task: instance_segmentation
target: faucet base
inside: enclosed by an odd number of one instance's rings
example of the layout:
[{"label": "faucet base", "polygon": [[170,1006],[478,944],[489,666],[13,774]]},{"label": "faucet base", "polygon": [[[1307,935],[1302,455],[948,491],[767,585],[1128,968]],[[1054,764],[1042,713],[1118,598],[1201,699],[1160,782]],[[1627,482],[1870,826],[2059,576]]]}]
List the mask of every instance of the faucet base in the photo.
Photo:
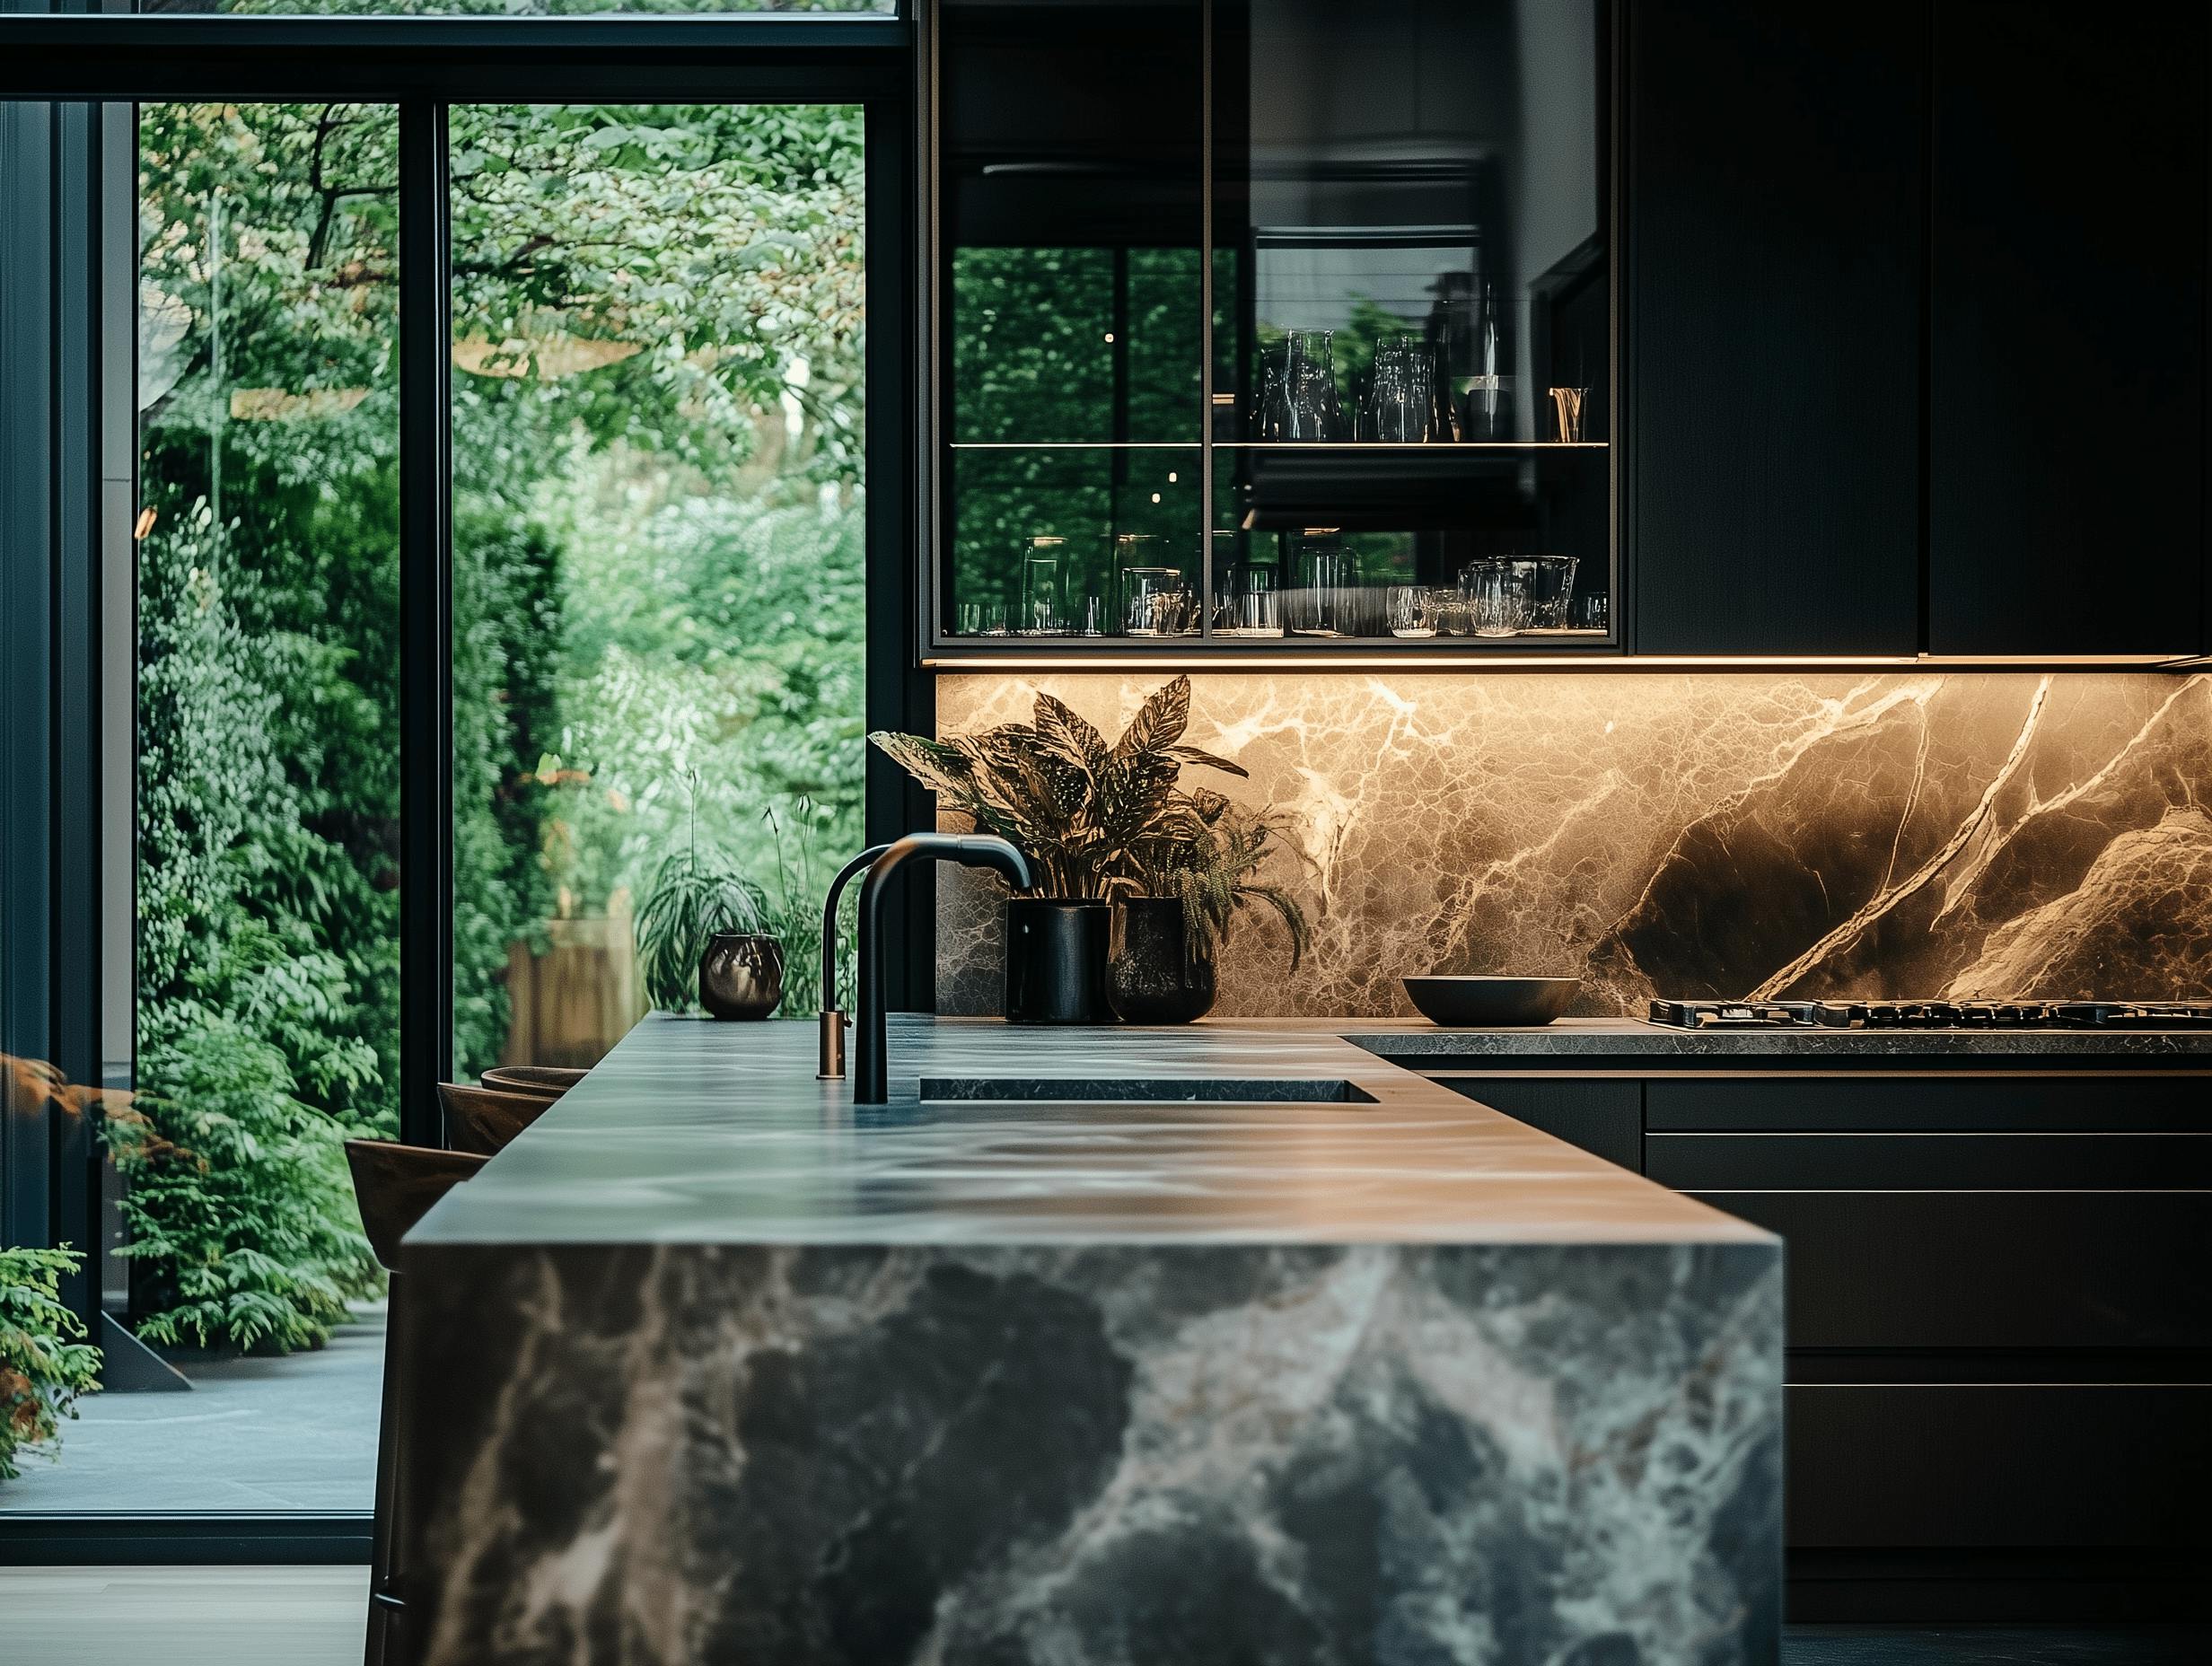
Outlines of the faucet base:
[{"label": "faucet base", "polygon": [[846,1028],[848,1022],[845,1013],[835,1009],[824,1009],[819,1014],[818,1066],[817,1080],[843,1080],[846,1075]]}]

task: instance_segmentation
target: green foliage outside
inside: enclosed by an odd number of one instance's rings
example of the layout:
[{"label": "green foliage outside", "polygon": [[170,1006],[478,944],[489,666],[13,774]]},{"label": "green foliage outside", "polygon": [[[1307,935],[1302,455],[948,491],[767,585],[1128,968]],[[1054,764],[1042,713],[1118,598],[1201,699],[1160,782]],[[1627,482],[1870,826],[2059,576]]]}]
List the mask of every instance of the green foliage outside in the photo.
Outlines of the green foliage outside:
[{"label": "green foliage outside", "polygon": [[[679,837],[697,771],[701,842],[776,899],[780,855],[768,817],[838,859],[859,845],[863,668],[861,114],[853,108],[469,108],[453,111],[454,1055],[464,1074],[496,1061],[511,1020],[504,976],[511,943],[542,944],[549,918],[602,914],[637,891]],[[399,635],[396,123],[390,107],[148,105],[141,109],[141,444],[148,530],[139,544],[139,1110],[110,1131],[130,1185],[136,1310],[156,1340],[285,1348],[317,1344],[374,1278],[344,1175],[342,1137],[397,1132],[399,748]]]},{"label": "green foliage outside", "polygon": [[20,1475],[15,1460],[20,1448],[57,1443],[60,1419],[75,1417],[77,1396],[96,1390],[100,1350],[83,1340],[84,1325],[58,1298],[58,1279],[77,1271],[82,1258],[66,1245],[54,1249],[0,1248],[0,1480]]}]

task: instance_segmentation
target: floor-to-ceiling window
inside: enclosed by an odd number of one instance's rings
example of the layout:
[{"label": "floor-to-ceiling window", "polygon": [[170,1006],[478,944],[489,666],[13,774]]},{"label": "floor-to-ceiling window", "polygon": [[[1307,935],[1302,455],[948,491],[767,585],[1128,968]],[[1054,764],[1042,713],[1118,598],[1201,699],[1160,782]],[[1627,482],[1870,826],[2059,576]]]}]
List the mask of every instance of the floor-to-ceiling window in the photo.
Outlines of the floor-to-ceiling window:
[{"label": "floor-to-ceiling window", "polygon": [[681,999],[638,953],[638,914],[663,877],[715,872],[786,942],[789,1012],[812,1010],[821,881],[860,844],[864,732],[863,114],[856,106],[468,106],[452,111],[454,665],[454,1065],[465,1075],[498,1062],[590,1065],[649,1007]]},{"label": "floor-to-ceiling window", "polygon": [[[747,99],[748,69],[666,71],[684,102],[638,103],[660,76],[592,64],[579,36],[554,102],[451,103],[410,83],[371,101],[145,100],[135,105],[135,189],[103,260],[126,260],[136,314],[106,345],[124,355],[137,466],[126,504],[124,708],[130,848],[106,881],[136,905],[127,1008],[136,1076],[108,1118],[119,1234],[107,1246],[109,1313],[179,1369],[192,1391],[87,1399],[55,1462],[0,1484],[0,1537],[37,1515],[332,1517],[366,1512],[373,1468],[381,1279],[360,1237],[339,1142],[436,1129],[428,1082],[505,1062],[592,1063],[655,1000],[636,953],[636,916],[671,865],[720,874],[791,944],[787,1012],[812,1012],[821,884],[863,840],[863,737],[886,680],[869,675],[870,545],[886,535],[866,496],[868,351],[869,133],[906,95],[890,58],[853,75],[827,49],[753,78],[805,96]],[[451,708],[428,741],[417,723],[423,640],[446,641]],[[452,1019],[426,1031],[406,995],[437,938]],[[434,364],[403,321],[427,276],[445,296]],[[447,815],[431,837],[408,818],[433,773],[451,782]],[[529,99],[529,77],[496,69],[483,83]],[[414,63],[441,89],[452,65],[427,49]],[[894,542],[875,561],[903,584],[908,557]],[[423,388],[443,408],[426,453]],[[444,224],[422,235],[434,177]],[[417,513],[434,480],[443,522]]]}]

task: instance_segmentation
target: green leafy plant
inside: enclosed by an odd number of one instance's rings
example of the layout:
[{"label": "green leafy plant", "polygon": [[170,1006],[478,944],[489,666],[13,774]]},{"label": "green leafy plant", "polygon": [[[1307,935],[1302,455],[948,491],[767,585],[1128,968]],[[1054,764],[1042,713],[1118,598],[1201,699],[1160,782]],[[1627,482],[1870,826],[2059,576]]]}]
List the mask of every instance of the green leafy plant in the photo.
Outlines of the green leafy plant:
[{"label": "green leafy plant", "polygon": [[96,1390],[100,1350],[83,1340],[86,1331],[79,1317],[58,1300],[58,1279],[79,1270],[81,1258],[66,1245],[54,1249],[0,1249],[0,1478],[14,1478],[20,1472],[14,1461],[19,1448],[57,1443],[59,1419],[75,1417],[75,1399]]},{"label": "green leafy plant", "polygon": [[1147,895],[1181,898],[1193,950],[1209,953],[1224,938],[1235,913],[1255,901],[1273,908],[1290,932],[1294,967],[1311,941],[1303,908],[1286,889],[1256,877],[1288,830],[1287,820],[1270,811],[1243,811],[1218,793],[1185,791],[1179,783],[1185,764],[1244,778],[1242,767],[1182,741],[1189,716],[1190,680],[1182,675],[1148,696],[1122,735],[1110,746],[1097,730],[1056,698],[1040,691],[1031,721],[937,741],[893,732],[872,735],[873,742],[979,829],[1014,842],[1039,872],[1041,895],[1074,899]]},{"label": "green leafy plant", "polygon": [[694,801],[688,846],[663,857],[635,922],[640,968],[650,999],[661,1010],[684,1012],[696,1008],[699,964],[712,935],[721,932],[763,932],[769,915],[768,899],[759,885],[717,857],[700,855],[697,833],[697,776],[693,776]]},{"label": "green leafy plant", "polygon": [[1187,951],[1193,959],[1215,959],[1226,940],[1239,912],[1255,905],[1266,906],[1280,919],[1289,941],[1289,966],[1295,971],[1311,946],[1312,930],[1298,899],[1284,886],[1260,876],[1278,848],[1290,849],[1291,820],[1274,809],[1248,810],[1215,793],[1191,794],[1184,812],[1140,845],[1137,853],[1146,894],[1178,899],[1182,903]]},{"label": "green leafy plant", "polygon": [[298,1100],[282,1053],[234,1021],[211,1015],[201,1024],[144,1049],[141,1071],[160,1090],[141,1092],[129,1111],[107,1118],[104,1134],[127,1185],[120,1205],[132,1238],[122,1252],[143,1263],[143,1276],[162,1292],[154,1314],[138,1326],[139,1335],[159,1344],[283,1351],[320,1346],[347,1314],[347,1300],[373,1296],[382,1277],[362,1231],[343,1154],[344,1125]]}]

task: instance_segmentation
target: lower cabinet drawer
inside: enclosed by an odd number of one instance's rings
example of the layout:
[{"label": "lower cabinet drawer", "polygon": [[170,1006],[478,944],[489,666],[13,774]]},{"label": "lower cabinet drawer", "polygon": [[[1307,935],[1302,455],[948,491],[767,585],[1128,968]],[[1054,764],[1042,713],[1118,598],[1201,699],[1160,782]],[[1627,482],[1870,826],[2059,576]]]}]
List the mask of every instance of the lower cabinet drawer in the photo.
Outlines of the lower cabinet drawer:
[{"label": "lower cabinet drawer", "polygon": [[2212,1388],[2202,1385],[1829,1385],[1791,1386],[1786,1390],[1786,1536],[1792,1548],[2212,1547],[2212,1513],[2204,1504],[2212,1473]]},{"label": "lower cabinet drawer", "polygon": [[1702,1188],[1690,1193],[1721,1210],[1778,1233],[1785,1240],[1788,1343],[1793,1348],[1879,1349],[2205,1348],[2212,1338],[2212,1192],[1989,1191],[1751,1191]]},{"label": "lower cabinet drawer", "polygon": [[1437,1078],[1443,1085],[1620,1166],[1640,1171],[1643,1166],[1643,1084],[1637,1081],[1548,1080],[1540,1078],[1445,1076]]},{"label": "lower cabinet drawer", "polygon": [[1653,1179],[1680,1190],[1891,1189],[1960,1190],[2212,1189],[2212,1134],[1730,1134],[1654,1132],[1644,1140],[1646,1171]]}]

